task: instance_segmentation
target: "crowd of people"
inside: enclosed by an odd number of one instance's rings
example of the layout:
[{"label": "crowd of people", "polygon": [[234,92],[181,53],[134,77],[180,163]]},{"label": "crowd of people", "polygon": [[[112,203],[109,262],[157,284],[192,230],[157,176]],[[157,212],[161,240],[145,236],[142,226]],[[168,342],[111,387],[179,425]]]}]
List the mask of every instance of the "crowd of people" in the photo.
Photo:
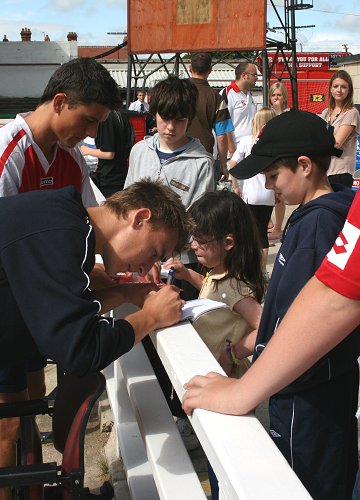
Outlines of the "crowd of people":
[{"label": "crowd of people", "polygon": [[[328,104],[321,115],[290,109],[285,83],[277,82],[270,87],[268,105],[257,110],[251,92],[257,78],[257,65],[246,61],[236,66],[234,81],[219,93],[210,87],[207,80],[212,70],[210,53],[191,55],[190,79],[169,76],[147,92],[139,88],[131,111],[152,117],[153,133],[136,143],[130,120],[122,108],[116,83],[102,64],[87,58],[75,59],[61,66],[50,78],[36,111],[19,116],[0,130],[0,204],[3,215],[0,227],[0,308],[3,326],[0,338],[0,403],[41,397],[46,392],[43,367],[50,358],[64,371],[82,374],[103,368],[142,341],[184,438],[194,437],[188,416],[196,407],[241,416],[269,397],[270,435],[314,500],[351,500],[358,469],[356,408],[358,403],[360,338],[360,290],[356,260],[360,247],[360,195],[351,190],[360,120],[353,102],[352,78],[343,70],[335,71],[329,83]],[[182,402],[173,397],[172,386],[146,334],[180,321],[183,302],[197,297],[223,301],[228,307],[200,317],[193,326],[228,375],[210,374],[190,379]],[[15,464],[15,445],[19,431],[19,419],[0,419],[0,467]],[[125,302],[135,303],[140,310],[116,322],[102,315]],[[269,241],[282,238],[271,278],[265,274]],[[148,276],[153,277],[135,286],[113,281],[118,272]],[[174,269],[175,284],[159,287],[161,266]],[[216,190],[218,179],[232,177],[232,190]],[[219,496],[217,479],[209,464],[213,500]],[[298,206],[282,229],[286,204]],[[10,500],[10,489],[0,489],[0,500]],[[92,182],[99,188],[103,201],[99,206]]]}]

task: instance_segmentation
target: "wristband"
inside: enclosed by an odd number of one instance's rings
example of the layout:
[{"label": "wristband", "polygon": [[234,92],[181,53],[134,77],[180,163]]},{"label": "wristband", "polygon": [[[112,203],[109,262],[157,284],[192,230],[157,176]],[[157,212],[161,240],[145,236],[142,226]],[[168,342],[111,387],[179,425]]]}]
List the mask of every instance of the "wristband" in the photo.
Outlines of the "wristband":
[{"label": "wristband", "polygon": [[235,353],[235,347],[233,343],[232,343],[230,339],[226,339],[226,352],[228,353],[233,364],[238,365],[240,364],[240,360],[237,357]]}]

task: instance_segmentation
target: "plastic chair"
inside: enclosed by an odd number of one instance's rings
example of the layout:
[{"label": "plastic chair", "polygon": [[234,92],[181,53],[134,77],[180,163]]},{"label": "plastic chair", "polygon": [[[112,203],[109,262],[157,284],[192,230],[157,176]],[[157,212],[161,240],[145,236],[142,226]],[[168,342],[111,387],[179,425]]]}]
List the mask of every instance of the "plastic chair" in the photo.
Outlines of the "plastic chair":
[{"label": "plastic chair", "polygon": [[[0,418],[15,416],[21,416],[21,435],[18,448],[18,466],[6,468],[0,468],[0,487],[11,487],[13,491],[13,498],[32,500],[53,499],[58,498],[63,500],[96,498],[105,500],[113,497],[113,491],[110,483],[104,483],[100,496],[90,494],[87,488],[84,488],[84,444],[86,428],[93,406],[104,390],[105,386],[105,379],[102,373],[94,372],[81,377],[71,374],[64,375],[59,382],[56,392],[55,401],[47,398],[36,401],[0,404]],[[52,434],[54,447],[62,454],[62,463],[59,467],[55,462],[43,463],[42,456],[41,438],[33,414],[52,414]],[[56,486],[44,487],[45,484]]]}]

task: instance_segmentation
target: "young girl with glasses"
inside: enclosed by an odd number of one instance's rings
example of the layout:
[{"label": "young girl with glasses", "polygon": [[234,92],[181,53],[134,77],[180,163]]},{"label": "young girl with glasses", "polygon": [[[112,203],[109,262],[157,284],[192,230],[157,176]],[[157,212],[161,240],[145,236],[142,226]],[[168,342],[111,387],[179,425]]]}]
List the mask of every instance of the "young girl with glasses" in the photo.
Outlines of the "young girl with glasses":
[{"label": "young girl with glasses", "polygon": [[248,366],[248,359],[238,364],[231,354],[227,340],[237,344],[242,338],[246,344],[246,337],[252,331],[257,329],[260,320],[265,287],[261,264],[261,251],[257,228],[250,210],[242,199],[230,191],[217,191],[206,194],[195,202],[189,210],[195,225],[195,232],[191,241],[191,248],[195,253],[198,261],[206,271],[205,276],[191,269],[186,268],[180,260],[171,258],[165,263],[165,267],[173,266],[175,270],[175,278],[188,281],[199,290],[199,298],[208,298],[226,303],[230,307],[209,312],[201,316],[192,324],[226,372],[233,375],[241,375]]}]

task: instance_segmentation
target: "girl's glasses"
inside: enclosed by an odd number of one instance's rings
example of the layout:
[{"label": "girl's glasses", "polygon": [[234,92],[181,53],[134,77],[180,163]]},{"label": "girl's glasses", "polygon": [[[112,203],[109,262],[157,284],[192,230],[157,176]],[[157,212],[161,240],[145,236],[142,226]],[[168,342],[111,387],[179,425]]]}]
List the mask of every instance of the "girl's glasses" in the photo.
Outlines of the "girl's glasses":
[{"label": "girl's glasses", "polygon": [[206,245],[217,240],[216,238],[209,240],[203,240],[196,238],[193,236],[191,236],[190,239],[190,244],[195,243],[196,246],[200,249],[204,249]]}]

